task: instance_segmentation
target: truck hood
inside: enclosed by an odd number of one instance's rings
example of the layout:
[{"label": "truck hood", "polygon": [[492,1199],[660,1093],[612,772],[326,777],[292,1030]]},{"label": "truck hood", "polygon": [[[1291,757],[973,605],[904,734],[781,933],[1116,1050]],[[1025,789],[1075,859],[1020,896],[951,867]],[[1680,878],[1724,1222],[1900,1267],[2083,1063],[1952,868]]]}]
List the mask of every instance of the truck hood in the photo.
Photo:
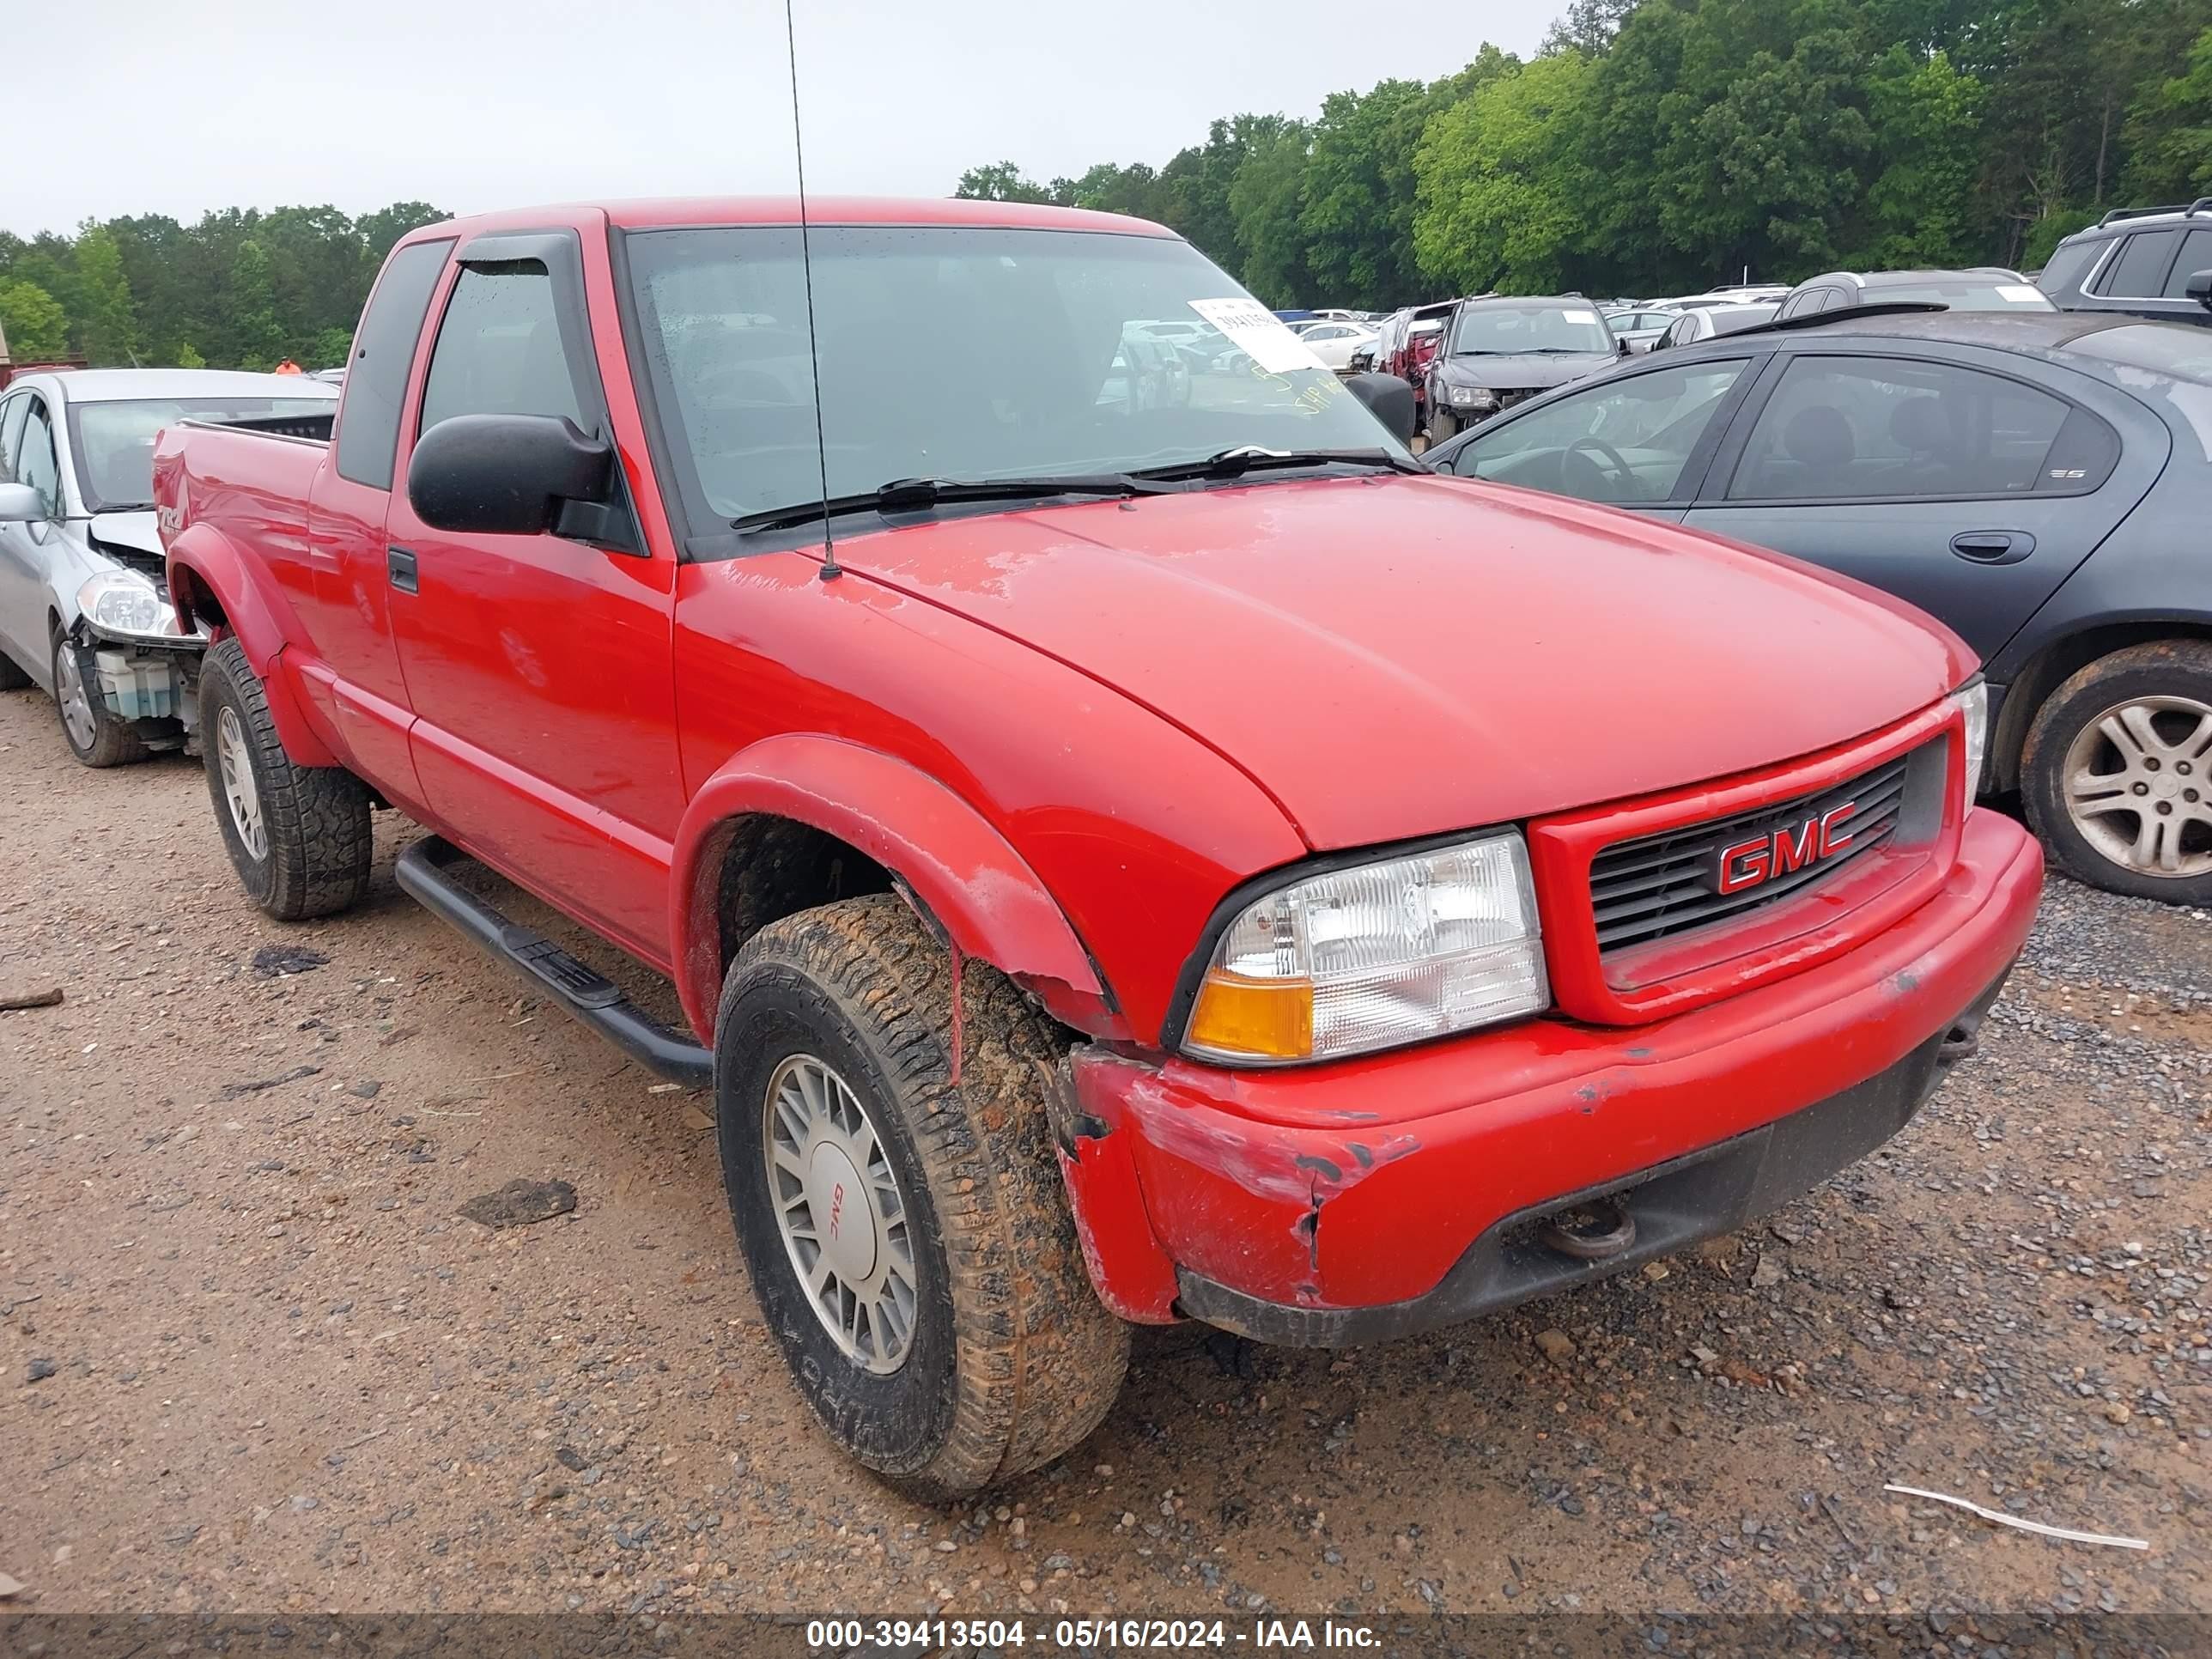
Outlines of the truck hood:
[{"label": "truck hood", "polygon": [[1617,354],[1611,352],[1566,354],[1528,354],[1504,356],[1456,356],[1435,359],[1431,368],[1437,376],[1450,384],[1507,389],[1547,389],[1587,376],[1619,361]]},{"label": "truck hood", "polygon": [[[1474,481],[1396,476],[1252,485],[930,523],[841,541],[844,566],[1024,642],[1110,685],[1218,750],[1274,798],[1311,848],[1339,849],[1503,822],[1722,777],[1806,754],[1865,733],[1931,703],[1972,674],[1975,660],[1954,635],[1899,601],[1751,550],[1630,514]],[[1136,787],[1177,788],[1166,778],[1136,781]]]}]

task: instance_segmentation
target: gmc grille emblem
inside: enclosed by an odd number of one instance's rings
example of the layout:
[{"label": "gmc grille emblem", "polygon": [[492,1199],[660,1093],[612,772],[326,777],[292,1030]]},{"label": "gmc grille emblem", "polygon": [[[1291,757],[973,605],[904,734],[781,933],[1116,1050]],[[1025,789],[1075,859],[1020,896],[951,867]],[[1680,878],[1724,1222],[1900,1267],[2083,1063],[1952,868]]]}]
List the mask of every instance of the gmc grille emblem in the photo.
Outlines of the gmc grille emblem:
[{"label": "gmc grille emblem", "polygon": [[1852,831],[1839,827],[1856,812],[1856,802],[1846,802],[1796,824],[1778,829],[1723,848],[1719,854],[1715,890],[1724,896],[1740,892],[1826,860],[1851,845]]}]

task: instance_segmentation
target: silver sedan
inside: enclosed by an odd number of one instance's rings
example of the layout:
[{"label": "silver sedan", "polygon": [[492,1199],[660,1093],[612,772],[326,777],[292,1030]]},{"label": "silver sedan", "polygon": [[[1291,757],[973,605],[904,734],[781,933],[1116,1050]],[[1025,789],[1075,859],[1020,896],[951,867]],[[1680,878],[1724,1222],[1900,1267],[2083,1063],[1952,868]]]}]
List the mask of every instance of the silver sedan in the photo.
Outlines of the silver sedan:
[{"label": "silver sedan", "polygon": [[317,424],[326,436],[337,389],[300,377],[205,370],[63,370],[13,379],[0,395],[0,689],[40,686],[55,698],[64,736],[75,757],[89,767],[113,766],[185,744],[193,734],[192,688],[204,639],[181,632],[168,599],[152,496],[152,450],[161,428],[183,419]]}]

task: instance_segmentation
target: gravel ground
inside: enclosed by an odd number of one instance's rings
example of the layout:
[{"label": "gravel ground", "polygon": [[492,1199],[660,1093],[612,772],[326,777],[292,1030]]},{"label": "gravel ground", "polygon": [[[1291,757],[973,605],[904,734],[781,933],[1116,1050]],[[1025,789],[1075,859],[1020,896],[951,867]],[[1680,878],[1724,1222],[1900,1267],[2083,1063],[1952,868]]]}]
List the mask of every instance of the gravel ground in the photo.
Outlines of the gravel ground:
[{"label": "gravel ground", "polygon": [[[1121,1408],[1076,1455],[972,1506],[939,1512],[892,1496],[830,1449],[789,1389],[734,1258],[703,1099],[665,1091],[404,898],[389,876],[403,823],[380,818],[377,885],[356,915],[302,928],[270,923],[237,895],[196,764],[175,759],[96,775],[71,763],[41,698],[0,696],[0,990],[58,984],[64,1004],[0,1015],[0,1566],[38,1611],[469,1610],[995,1612],[1886,1611],[1947,1625],[1957,1610],[2212,1612],[2212,932],[2203,916],[2051,884],[2039,929],[1969,1064],[1898,1142],[1749,1233],[1598,1288],[1432,1338],[1343,1354],[1267,1352],[1201,1329],[1141,1332]],[[2051,1542],[1882,1492],[1886,1480],[1943,1490],[2027,1518],[2149,1539],[2147,1553]],[[571,1213],[496,1231],[456,1212],[515,1177],[573,1183]]]}]

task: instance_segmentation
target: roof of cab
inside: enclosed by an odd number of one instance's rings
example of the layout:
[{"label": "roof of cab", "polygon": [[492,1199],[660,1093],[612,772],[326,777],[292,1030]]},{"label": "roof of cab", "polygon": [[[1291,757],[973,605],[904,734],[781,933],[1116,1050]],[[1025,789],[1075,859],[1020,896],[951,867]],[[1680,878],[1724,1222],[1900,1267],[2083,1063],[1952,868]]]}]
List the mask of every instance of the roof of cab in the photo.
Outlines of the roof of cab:
[{"label": "roof of cab", "polygon": [[[1118,214],[1031,204],[940,198],[808,197],[805,214],[809,226],[938,226],[1099,232],[1177,240],[1176,233],[1156,223]],[[800,222],[799,197],[676,198],[566,204],[507,210],[444,222],[412,232],[407,240],[425,240],[488,231],[518,231],[597,217],[621,229],[798,225]]]}]

